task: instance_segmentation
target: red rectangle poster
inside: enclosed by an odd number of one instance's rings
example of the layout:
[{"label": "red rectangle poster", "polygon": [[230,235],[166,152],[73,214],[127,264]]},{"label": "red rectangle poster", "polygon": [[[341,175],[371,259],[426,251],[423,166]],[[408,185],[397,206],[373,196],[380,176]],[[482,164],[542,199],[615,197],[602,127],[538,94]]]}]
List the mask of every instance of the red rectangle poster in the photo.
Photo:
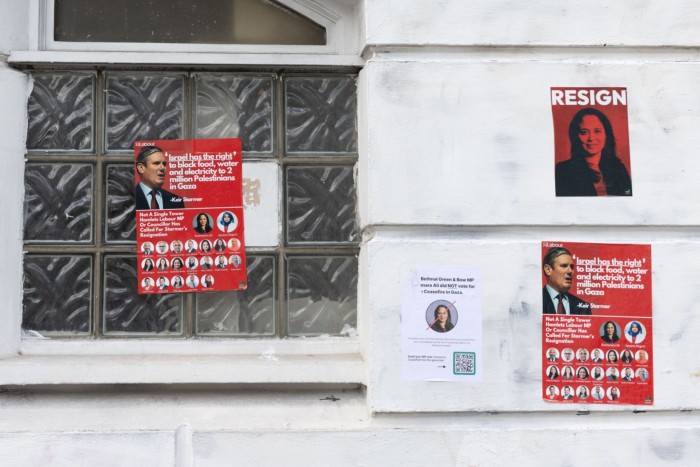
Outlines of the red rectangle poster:
[{"label": "red rectangle poster", "polygon": [[244,239],[244,221],[242,199],[242,159],[240,139],[204,139],[200,140],[174,140],[138,141],[134,142],[137,247],[139,294],[238,290],[247,288],[247,278]]},{"label": "red rectangle poster", "polygon": [[542,341],[543,397],[546,401],[565,403],[619,404],[653,405],[653,377],[651,251],[651,245],[554,242],[542,242],[543,300]]},{"label": "red rectangle poster", "polygon": [[627,102],[627,88],[608,88],[552,87],[551,92],[551,100],[554,128],[555,158],[555,188],[556,196],[631,196],[632,192]]}]

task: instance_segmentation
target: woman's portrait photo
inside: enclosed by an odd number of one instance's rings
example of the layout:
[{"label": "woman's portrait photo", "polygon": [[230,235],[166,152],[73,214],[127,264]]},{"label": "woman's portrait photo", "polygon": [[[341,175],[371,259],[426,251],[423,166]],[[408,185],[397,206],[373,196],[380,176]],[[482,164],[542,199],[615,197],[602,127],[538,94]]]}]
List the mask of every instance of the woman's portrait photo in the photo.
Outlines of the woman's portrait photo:
[{"label": "woman's portrait photo", "polygon": [[149,258],[147,258],[142,261],[142,269],[147,272],[153,270],[155,266],[154,265],[153,261]]},{"label": "woman's portrait photo", "polygon": [[193,225],[194,231],[200,234],[204,234],[209,233],[212,229],[212,225],[213,221],[211,217],[206,213],[203,212],[198,214],[193,220]]},{"label": "woman's portrait photo", "polygon": [[587,380],[589,376],[589,372],[587,368],[583,367],[579,367],[577,370],[576,375],[577,379],[582,380]]},{"label": "woman's portrait photo", "polygon": [[630,321],[625,327],[624,335],[628,342],[633,344],[637,344],[643,342],[646,336],[645,329],[641,323],[637,321]]},{"label": "woman's portrait photo", "polygon": [[443,333],[451,331],[456,325],[458,320],[457,311],[452,303],[444,300],[439,300],[430,304],[426,310],[426,321],[429,328],[436,332]]},{"label": "woman's portrait photo", "polygon": [[228,241],[228,248],[232,251],[238,251],[241,247],[241,241],[235,238],[233,238]]},{"label": "woman's portrait photo", "polygon": [[238,268],[241,264],[242,261],[240,256],[238,255],[232,255],[229,259],[229,264],[231,264],[234,268]]},{"label": "woman's portrait photo", "polygon": [[573,368],[570,366],[565,366],[562,371],[561,375],[564,380],[569,380],[573,379],[574,375]]},{"label": "woman's portrait photo", "polygon": [[226,211],[220,214],[217,219],[217,225],[219,229],[223,232],[231,232],[235,231],[238,225],[238,219],[232,212]]},{"label": "woman's portrait photo", "polygon": [[172,285],[174,289],[178,289],[182,288],[183,284],[183,281],[181,276],[174,276],[172,279]]},{"label": "woman's portrait photo", "polygon": [[214,243],[214,248],[217,252],[221,252],[225,251],[227,247],[226,243],[223,239],[219,238],[217,238]]},{"label": "woman's portrait photo", "polygon": [[173,270],[179,270],[183,269],[184,265],[181,258],[179,257],[177,257],[173,259],[171,263],[171,266]]},{"label": "woman's portrait photo", "polygon": [[629,349],[625,349],[621,354],[620,359],[623,362],[628,364],[633,362],[634,361],[634,357],[632,353]]},{"label": "woman's portrait photo", "polygon": [[617,363],[618,359],[618,355],[616,351],[612,349],[606,353],[606,360],[607,362],[612,364]]},{"label": "woman's portrait photo", "polygon": [[619,326],[615,322],[611,321],[606,321],[600,330],[601,339],[607,343],[616,343],[619,339]]},{"label": "woman's portrait photo", "polygon": [[549,366],[547,370],[547,378],[550,379],[557,379],[559,376],[559,372],[556,366]]},{"label": "woman's portrait photo", "polygon": [[630,176],[627,169],[617,154],[616,141],[612,126],[605,114],[595,108],[585,108],[578,111],[571,120],[568,131],[570,147],[570,158],[556,164],[555,173],[556,196],[631,196],[632,192]]},{"label": "woman's portrait photo", "polygon": [[200,244],[200,249],[202,254],[212,253],[211,252],[211,244],[209,240],[203,240]]}]

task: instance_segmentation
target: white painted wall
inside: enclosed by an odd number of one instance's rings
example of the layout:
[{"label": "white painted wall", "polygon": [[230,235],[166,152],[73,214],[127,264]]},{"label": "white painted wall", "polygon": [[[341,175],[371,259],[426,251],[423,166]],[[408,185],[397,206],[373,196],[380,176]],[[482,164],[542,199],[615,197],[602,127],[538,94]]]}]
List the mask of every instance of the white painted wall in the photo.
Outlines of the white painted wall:
[{"label": "white painted wall", "polygon": [[[3,301],[0,346],[0,359],[0,459],[9,465],[175,465],[180,466],[283,465],[588,465],[605,460],[615,465],[691,465],[699,458],[700,322],[695,290],[700,271],[700,195],[695,182],[700,169],[695,128],[700,128],[700,45],[696,29],[700,7],[688,0],[673,3],[651,0],[620,2],[596,0],[592,3],[437,0],[334,0],[345,14],[358,14],[365,62],[359,81],[360,160],[358,166],[358,207],[364,237],[360,259],[358,328],[360,344],[334,341],[174,342],[124,341],[20,344],[22,184],[28,84],[23,74],[0,65],[0,155],[3,161],[0,292]],[[540,399],[540,244],[541,240],[651,243],[653,270],[655,405],[638,414],[626,406],[551,405]],[[401,281],[417,266],[442,264],[481,268],[484,286],[484,382],[473,384],[400,381]],[[626,86],[629,91],[629,120],[634,197],[618,199],[555,199],[549,86]],[[52,57],[50,52],[24,54],[37,44],[36,14],[44,0],[0,1],[0,49],[16,57]],[[259,206],[247,206],[247,244],[266,247],[279,243],[279,225],[261,220],[280,210],[275,198],[265,196]],[[275,163],[261,162],[245,166],[244,178],[262,180],[264,192],[278,192],[280,186]],[[218,56],[216,63],[288,63],[279,55]],[[183,54],[152,53],[159,63],[183,62]],[[94,54],[55,54],[58,61],[89,60]],[[128,61],[139,54],[114,55],[115,60]],[[342,37],[353,38],[344,21]],[[350,63],[345,56],[327,63]]]}]

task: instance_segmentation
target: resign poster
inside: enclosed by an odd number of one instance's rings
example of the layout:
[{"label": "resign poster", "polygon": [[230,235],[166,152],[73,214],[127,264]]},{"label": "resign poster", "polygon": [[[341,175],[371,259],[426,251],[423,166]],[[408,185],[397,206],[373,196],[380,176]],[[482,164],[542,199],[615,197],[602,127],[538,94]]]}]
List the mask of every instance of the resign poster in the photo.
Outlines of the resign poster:
[{"label": "resign poster", "polygon": [[201,140],[176,140],[138,141],[134,143],[138,279],[140,294],[158,293],[216,291],[245,289],[247,285],[242,196],[241,139],[205,139]]},{"label": "resign poster", "polygon": [[542,242],[542,291],[543,299],[542,344],[543,398],[547,401],[565,403],[622,404],[653,405],[653,377],[651,251],[650,245]]},{"label": "resign poster", "polygon": [[475,382],[481,380],[483,358],[481,354],[482,334],[481,275],[478,269],[454,267],[421,267],[405,279],[402,312],[402,379],[410,380]]},{"label": "resign poster", "polygon": [[551,100],[554,128],[555,156],[555,188],[556,196],[632,196],[627,101],[627,88],[575,88],[556,87],[551,89]]}]

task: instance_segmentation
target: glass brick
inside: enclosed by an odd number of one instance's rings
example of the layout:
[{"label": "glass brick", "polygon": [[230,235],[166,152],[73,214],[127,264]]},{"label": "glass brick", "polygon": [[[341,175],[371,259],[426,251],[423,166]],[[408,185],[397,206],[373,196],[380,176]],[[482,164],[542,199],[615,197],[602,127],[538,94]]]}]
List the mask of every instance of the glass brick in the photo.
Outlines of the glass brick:
[{"label": "glass brick", "polygon": [[40,255],[26,255],[24,263],[23,329],[44,334],[66,333],[83,335],[90,333],[92,309],[91,303],[92,261],[90,256]]},{"label": "glass brick", "polygon": [[330,153],[353,154],[357,152],[357,116],[356,83],[354,77],[295,77],[285,79],[285,131],[287,153]]},{"label": "glass brick", "polygon": [[358,238],[358,230],[355,209],[356,205],[355,186],[352,167],[295,167],[287,168],[287,242],[291,244],[298,243],[327,242],[347,243],[356,242]]},{"label": "glass brick", "polygon": [[160,294],[138,295],[136,263],[135,257],[107,256],[104,262],[104,296],[103,319],[103,332],[108,335],[113,334],[182,335],[182,317],[183,303],[182,294]]},{"label": "glass brick", "polygon": [[24,227],[24,238],[26,242],[90,242],[92,238],[93,167],[87,164],[31,164],[26,164],[25,175]]},{"label": "glass brick", "polygon": [[289,257],[287,264],[287,330],[289,335],[293,336],[329,334],[333,335],[354,333],[357,319],[357,289],[358,265],[356,257],[342,256],[330,257]]}]

